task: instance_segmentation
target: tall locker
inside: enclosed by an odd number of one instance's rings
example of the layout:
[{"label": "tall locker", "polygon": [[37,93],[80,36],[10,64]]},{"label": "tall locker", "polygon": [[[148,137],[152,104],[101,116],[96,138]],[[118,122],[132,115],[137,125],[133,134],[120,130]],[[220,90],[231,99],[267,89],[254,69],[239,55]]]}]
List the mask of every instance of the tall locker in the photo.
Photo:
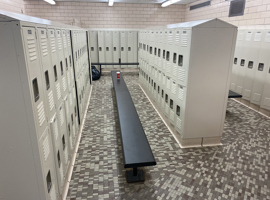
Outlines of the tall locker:
[{"label": "tall locker", "polygon": [[252,92],[252,86],[253,88],[255,74],[257,70],[257,67],[255,67],[259,64],[258,62],[260,50],[262,42],[262,39],[264,32],[262,29],[255,29],[257,30],[252,30],[253,34],[254,35],[250,44],[252,48],[248,48],[247,55],[246,59],[247,57],[246,63],[247,61],[247,66],[245,69],[245,77],[243,83],[243,98],[247,100],[250,100],[251,98]]},{"label": "tall locker", "polygon": [[[0,182],[0,191],[2,199],[58,199],[58,189],[53,154],[52,141],[48,127],[46,105],[47,98],[44,93],[45,87],[43,83],[43,73],[41,69],[40,59],[40,55],[38,51],[37,32],[34,24],[25,22],[21,22],[11,16],[7,17],[6,15],[11,13],[1,11],[0,20],[0,42],[2,50],[0,56],[1,63],[3,64],[0,70],[0,80],[1,84],[0,89],[1,94],[0,99],[2,105],[0,108],[0,124],[2,132],[0,135],[0,150],[2,154],[0,156],[1,161],[0,170],[1,181]],[[17,18],[21,17],[17,13]]]},{"label": "tall locker", "polygon": [[264,88],[263,90],[261,102],[260,107],[264,109],[270,110],[270,62],[269,62],[267,67],[266,68],[267,72],[265,80]]},{"label": "tall locker", "polygon": [[[119,59],[121,58],[120,51],[121,50],[120,45],[120,32],[118,31],[113,31],[113,62],[115,63],[119,63]],[[120,68],[120,65],[114,65],[114,68]]]},{"label": "tall locker", "polygon": [[[122,31],[120,32],[120,36],[121,52],[121,62],[123,63],[127,63],[128,61],[128,35],[127,31]],[[121,68],[127,68],[127,65],[121,65]]]},{"label": "tall locker", "polygon": [[[127,59],[129,63],[133,63],[138,62],[138,56],[137,58],[138,50],[138,38],[137,31],[128,31],[128,59]],[[133,67],[134,69],[134,65],[130,65],[127,67]]]},{"label": "tall locker", "polygon": [[[105,45],[105,62],[108,63],[112,63],[113,61],[113,32],[111,31],[104,31],[105,36],[104,37],[105,43],[104,47]],[[106,65],[107,68],[113,68],[113,65]]]},{"label": "tall locker", "polygon": [[99,61],[98,43],[98,31],[89,30],[91,31],[89,31],[90,37],[90,44],[91,58],[91,62],[96,63],[100,62]]},{"label": "tall locker", "polygon": [[102,63],[106,62],[105,57],[105,46],[104,35],[104,31],[98,31],[98,46],[99,58],[99,62]]},{"label": "tall locker", "polygon": [[259,105],[261,104],[263,91],[265,82],[266,81],[267,73],[269,73],[268,69],[268,65],[270,62],[269,51],[270,53],[270,31],[269,29],[265,29],[263,32],[261,48],[260,47],[258,61],[254,67],[256,71],[255,74],[254,85],[253,83],[252,94],[251,103],[253,103]]}]

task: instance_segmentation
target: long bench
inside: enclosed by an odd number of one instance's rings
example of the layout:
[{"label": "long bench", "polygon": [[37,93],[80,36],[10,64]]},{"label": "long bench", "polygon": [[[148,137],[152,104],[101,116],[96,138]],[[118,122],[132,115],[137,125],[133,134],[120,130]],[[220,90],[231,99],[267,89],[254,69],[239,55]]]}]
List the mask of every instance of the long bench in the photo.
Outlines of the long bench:
[{"label": "long bench", "polygon": [[121,73],[120,79],[117,79],[116,71],[112,71],[111,73],[116,100],[121,135],[123,156],[124,160],[124,168],[133,168],[133,170],[126,171],[126,178],[128,183],[133,182],[144,181],[144,176],[143,171],[138,169],[138,167],[149,166],[157,165],[149,144],[136,110],[129,92]]}]

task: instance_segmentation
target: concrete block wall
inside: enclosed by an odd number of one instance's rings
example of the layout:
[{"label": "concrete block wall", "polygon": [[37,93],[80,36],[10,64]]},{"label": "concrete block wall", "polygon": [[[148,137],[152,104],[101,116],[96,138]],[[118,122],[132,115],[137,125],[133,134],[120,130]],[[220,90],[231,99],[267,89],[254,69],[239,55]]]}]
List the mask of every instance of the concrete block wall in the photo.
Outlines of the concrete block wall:
[{"label": "concrete block wall", "polygon": [[201,3],[207,1],[205,0],[201,0],[190,4],[186,5],[185,12],[185,21],[192,21],[206,19],[216,18],[220,18],[220,19],[228,22],[237,26],[256,25],[261,25],[270,24],[270,0],[246,0],[245,11],[243,16],[232,17],[228,17],[229,13],[230,1],[220,0],[212,0],[211,2],[211,6],[209,6],[202,8],[197,9],[190,11],[190,6],[196,4]]},{"label": "concrete block wall", "polygon": [[25,1],[25,10],[27,15],[43,18],[72,25],[76,25],[85,28],[143,28],[153,26],[183,22],[184,18],[185,6],[181,5],[175,5],[165,8],[161,8],[160,4],[134,4],[116,3],[110,8],[107,3],[99,3],[77,2],[57,2],[54,6],[42,1]]},{"label": "concrete block wall", "polygon": [[0,10],[3,10],[13,12],[20,13],[24,13],[24,6],[25,2],[22,0],[0,0]]}]

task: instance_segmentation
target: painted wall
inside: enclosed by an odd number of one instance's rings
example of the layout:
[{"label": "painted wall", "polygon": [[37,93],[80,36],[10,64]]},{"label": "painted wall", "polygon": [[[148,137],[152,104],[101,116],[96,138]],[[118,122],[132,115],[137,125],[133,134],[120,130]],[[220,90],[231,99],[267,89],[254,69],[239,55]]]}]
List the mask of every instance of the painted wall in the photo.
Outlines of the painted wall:
[{"label": "painted wall", "polygon": [[13,12],[20,13],[24,13],[24,6],[25,2],[22,0],[0,0],[0,10],[3,10]]},{"label": "painted wall", "polygon": [[200,0],[200,1],[190,4],[186,5],[185,12],[185,21],[191,21],[198,20],[215,18],[219,18],[223,20],[238,26],[253,25],[259,25],[270,24],[270,0],[246,0],[245,11],[243,16],[233,17],[228,17],[229,13],[229,11],[230,1],[220,0],[212,0],[211,2],[211,6],[206,7],[202,8],[196,9],[192,11],[189,10],[190,6],[196,4],[207,1],[205,0]]},{"label": "painted wall", "polygon": [[152,26],[184,22],[185,5],[176,5],[165,8],[161,8],[161,6],[157,4],[132,4],[116,3],[110,8],[107,3],[98,3],[76,2],[57,2],[57,6],[52,6],[45,2],[39,1],[26,1],[25,10],[27,15],[43,18],[68,24],[80,26],[84,28],[142,28]]}]

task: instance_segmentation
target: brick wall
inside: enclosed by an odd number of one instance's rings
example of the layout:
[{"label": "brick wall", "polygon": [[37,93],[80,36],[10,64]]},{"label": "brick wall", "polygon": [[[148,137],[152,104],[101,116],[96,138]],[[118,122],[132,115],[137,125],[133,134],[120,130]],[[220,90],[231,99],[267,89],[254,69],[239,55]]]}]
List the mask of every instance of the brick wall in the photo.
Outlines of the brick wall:
[{"label": "brick wall", "polygon": [[0,10],[3,10],[13,12],[20,13],[24,13],[24,1],[22,0],[0,0]]},{"label": "brick wall", "polygon": [[76,2],[59,2],[54,6],[42,1],[26,1],[25,10],[27,15],[43,18],[68,24],[80,26],[84,28],[139,28],[183,22],[184,18],[185,6],[181,5],[175,5],[163,8],[158,4],[132,4],[116,3],[110,8],[107,3],[98,3]]},{"label": "brick wall", "polygon": [[196,9],[192,11],[188,10],[190,6],[198,3],[204,2],[207,0],[200,0],[200,1],[187,5],[186,4],[185,15],[185,21],[190,21],[206,19],[215,18],[219,18],[223,20],[238,26],[253,25],[259,25],[270,24],[270,0],[246,0],[245,11],[243,16],[233,17],[228,17],[229,13],[229,9],[230,3],[229,1],[221,0],[212,0],[211,2],[211,6],[210,6],[203,8]]}]

